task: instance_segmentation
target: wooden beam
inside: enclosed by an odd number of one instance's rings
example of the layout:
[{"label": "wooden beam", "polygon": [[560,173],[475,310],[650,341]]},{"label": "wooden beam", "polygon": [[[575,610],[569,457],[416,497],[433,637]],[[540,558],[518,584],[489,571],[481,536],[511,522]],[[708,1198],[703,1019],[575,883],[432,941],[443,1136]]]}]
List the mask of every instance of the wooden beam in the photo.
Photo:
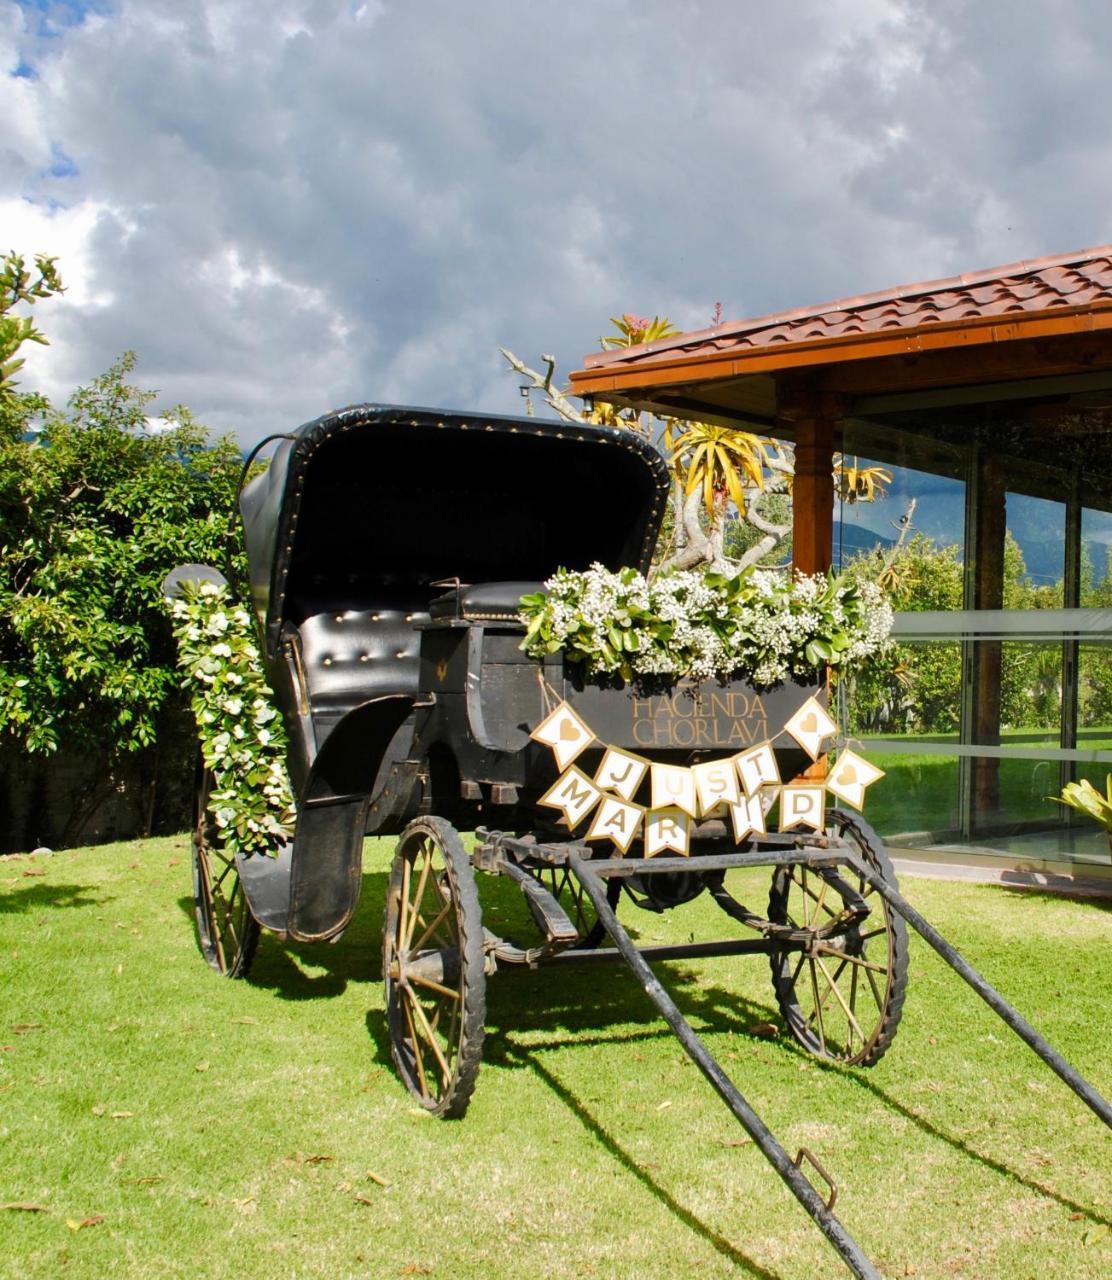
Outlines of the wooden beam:
[{"label": "wooden beam", "polygon": [[[944,352],[967,356],[967,373],[950,381],[1004,380],[1032,374],[1022,357],[1001,368],[981,371],[981,363],[995,359],[990,353],[1018,347],[1029,340],[1040,359],[1057,346],[1056,340],[1091,336],[1100,344],[1106,361],[1110,346],[1103,340],[1112,329],[1112,302],[1102,301],[1082,306],[1000,316],[978,316],[964,320],[757,346],[696,347],[695,351],[667,350],[641,358],[617,358],[571,372],[571,391],[576,395],[637,394],[640,389],[792,371],[798,373],[823,367],[874,369],[887,362],[892,369],[904,360],[921,369],[920,358],[927,357],[931,367]],[[867,374],[855,380],[840,372],[838,388],[859,394],[898,387],[939,385],[921,373],[905,382],[875,384]],[[1037,369],[1036,374],[1066,373],[1089,367],[1084,359],[1069,357],[1057,365],[1050,361]]]},{"label": "wooden beam", "polygon": [[793,393],[785,390],[781,406],[784,432],[795,438],[795,471],[792,491],[793,513],[793,567],[809,574],[824,572],[831,567],[833,547],[833,464],[835,425],[841,405],[835,398]]}]

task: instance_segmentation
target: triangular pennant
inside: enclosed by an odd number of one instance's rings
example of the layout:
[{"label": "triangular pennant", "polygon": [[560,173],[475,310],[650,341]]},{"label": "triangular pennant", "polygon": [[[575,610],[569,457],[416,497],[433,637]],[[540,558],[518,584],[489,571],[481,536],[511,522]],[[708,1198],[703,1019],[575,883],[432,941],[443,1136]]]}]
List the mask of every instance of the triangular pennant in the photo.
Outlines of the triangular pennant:
[{"label": "triangular pennant", "polygon": [[607,747],[594,779],[597,786],[603,789],[615,792],[628,802],[632,800],[649,767],[649,761],[644,758],[614,747]]},{"label": "triangular pennant", "polygon": [[807,826],[818,832],[823,828],[825,817],[824,807],[825,791],[823,785],[789,784],[780,789],[780,831],[786,831],[799,826]]},{"label": "triangular pennant", "polygon": [[539,804],[562,810],[565,824],[571,829],[578,825],[599,801],[601,793],[591,779],[574,766],[567,770],[539,800]]},{"label": "triangular pennant", "polygon": [[837,796],[859,810],[863,808],[866,788],[885,775],[883,771],[852,751],[847,750],[841,752],[834,768],[825,780],[826,788]]},{"label": "triangular pennant", "polygon": [[743,796],[738,804],[730,805],[730,815],[732,821],[735,841],[739,843],[750,835],[761,835],[767,833],[767,816],[775,802],[780,789],[772,785],[759,789],[753,796]]},{"label": "triangular pennant", "polygon": [[653,763],[651,767],[652,789],[652,805],[654,809],[677,807],[692,817],[696,817],[698,813],[698,806],[694,776],[691,770],[685,767]]},{"label": "triangular pennant", "polygon": [[638,833],[645,810],[640,806],[624,802],[616,797],[604,794],[595,812],[591,826],[586,835],[586,840],[609,839],[624,855]]},{"label": "triangular pennant", "polygon": [[738,803],[740,799],[740,791],[738,777],[732,757],[691,766],[701,814],[706,817],[719,805],[724,803],[730,805]]},{"label": "triangular pennant", "polygon": [[779,784],[781,779],[774,752],[769,743],[766,742],[734,757],[734,763],[746,795],[754,795],[762,786]]},{"label": "triangular pennant", "polygon": [[550,747],[555,755],[557,766],[561,773],[594,739],[594,734],[567,702],[561,702],[550,714],[543,719],[529,735],[533,739]]},{"label": "triangular pennant", "polygon": [[662,809],[651,809],[645,817],[645,857],[652,857],[669,850],[684,856],[689,855],[690,816],[676,806]]},{"label": "triangular pennant", "polygon": [[837,726],[820,702],[811,696],[786,723],[785,729],[808,754],[812,760],[816,760],[821,752],[823,741],[837,732]]}]

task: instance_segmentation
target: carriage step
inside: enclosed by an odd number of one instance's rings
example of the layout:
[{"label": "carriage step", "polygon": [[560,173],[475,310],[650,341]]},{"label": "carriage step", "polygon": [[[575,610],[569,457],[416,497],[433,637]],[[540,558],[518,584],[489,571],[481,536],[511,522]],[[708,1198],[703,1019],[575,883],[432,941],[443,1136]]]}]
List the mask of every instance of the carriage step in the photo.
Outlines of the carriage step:
[{"label": "carriage step", "polygon": [[555,897],[532,876],[507,859],[499,868],[500,872],[508,876],[516,882],[521,890],[538,927],[548,943],[566,943],[576,941],[580,932]]}]

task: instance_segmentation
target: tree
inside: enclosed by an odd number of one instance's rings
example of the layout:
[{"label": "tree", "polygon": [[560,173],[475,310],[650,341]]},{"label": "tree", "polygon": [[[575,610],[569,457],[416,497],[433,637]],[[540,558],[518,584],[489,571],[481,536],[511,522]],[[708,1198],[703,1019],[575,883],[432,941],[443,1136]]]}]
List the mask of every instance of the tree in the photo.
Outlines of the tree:
[{"label": "tree", "polygon": [[[532,414],[531,390],[541,391],[547,405],[564,420],[613,426],[634,431],[657,444],[674,472],[670,508],[660,548],[658,568],[697,568],[733,573],[750,566],[783,560],[783,545],[792,533],[790,490],[795,467],[792,446],[736,427],[644,415],[597,400],[589,409],[576,407],[554,383],[555,358],[544,354],[545,373],[534,370],[507,348],[499,348],[513,370],[527,379],[522,389]],[[599,339],[603,349],[632,347],[678,333],[667,317],[638,317],[628,313],[610,319],[615,331]],[[874,501],[892,476],[882,468],[850,466],[837,458],[833,478],[844,501]],[[903,523],[901,544],[910,527],[910,513]],[[735,513],[745,530],[732,527],[731,513]]]},{"label": "tree", "polygon": [[17,394],[14,376],[24,365],[24,358],[18,354],[24,343],[31,341],[45,345],[49,342],[36,326],[31,315],[13,314],[14,309],[21,304],[29,306],[64,291],[54,258],[39,254],[35,260],[35,275],[28,270],[23,256],[13,251],[0,258],[0,433],[7,437],[22,430],[29,416],[45,407],[42,397]]},{"label": "tree", "polygon": [[[210,444],[207,431],[181,406],[168,411],[156,428],[147,416],[155,396],[128,383],[136,358],[129,353],[56,412],[40,400],[9,393],[9,421],[26,426],[30,402],[39,428],[32,437],[10,430],[0,441],[0,722],[9,745],[28,753],[79,752],[99,762],[94,782],[74,806],[65,835],[71,835],[118,782],[128,763],[140,765],[152,796],[165,750],[185,713],[168,622],[162,610],[160,584],[167,571],[184,560],[225,564],[234,547],[229,525],[242,461],[238,447],[227,437]],[[176,758],[171,769],[188,771],[188,761]]]}]

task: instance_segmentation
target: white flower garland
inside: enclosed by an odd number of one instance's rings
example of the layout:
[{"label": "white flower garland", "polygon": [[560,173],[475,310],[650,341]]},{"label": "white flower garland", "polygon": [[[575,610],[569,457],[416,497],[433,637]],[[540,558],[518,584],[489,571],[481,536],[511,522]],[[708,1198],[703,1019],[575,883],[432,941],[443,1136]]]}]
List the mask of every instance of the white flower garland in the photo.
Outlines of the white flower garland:
[{"label": "white flower garland", "polygon": [[274,706],[262,673],[259,652],[253,640],[247,611],[233,602],[225,585],[184,583],[169,606],[178,652],[178,664],[186,676],[190,701],[197,724],[204,763],[213,773],[214,784],[210,794],[210,811],[228,853],[273,853],[292,837],[296,811],[285,763],[287,740],[284,726]]},{"label": "white flower garland", "polygon": [[544,584],[547,591],[522,597],[520,616],[527,629],[522,648],[536,658],[562,650],[573,661],[582,662],[590,673],[616,674],[627,680],[640,676],[705,679],[740,676],[761,687],[812,674],[819,667],[850,668],[883,651],[894,621],[891,607],[875,584],[835,576],[753,570],[733,576],[687,571],[664,572],[650,582],[630,567],[614,572],[596,563],[583,572],[560,570]]}]

